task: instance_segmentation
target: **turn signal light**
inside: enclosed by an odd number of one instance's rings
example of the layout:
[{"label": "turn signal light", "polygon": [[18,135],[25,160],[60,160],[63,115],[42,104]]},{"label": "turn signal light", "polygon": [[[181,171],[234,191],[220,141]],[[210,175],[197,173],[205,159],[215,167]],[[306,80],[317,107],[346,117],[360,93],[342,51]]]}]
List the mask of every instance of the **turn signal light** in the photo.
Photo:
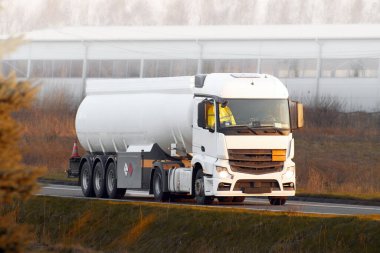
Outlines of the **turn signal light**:
[{"label": "turn signal light", "polygon": [[272,161],[285,161],[286,159],[286,150],[272,150]]}]

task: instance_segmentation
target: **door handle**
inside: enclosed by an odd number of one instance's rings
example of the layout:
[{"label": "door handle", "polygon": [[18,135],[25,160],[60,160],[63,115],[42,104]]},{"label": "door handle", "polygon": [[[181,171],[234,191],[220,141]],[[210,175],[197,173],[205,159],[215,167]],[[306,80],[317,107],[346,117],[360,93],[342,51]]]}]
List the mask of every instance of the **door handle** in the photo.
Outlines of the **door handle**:
[{"label": "door handle", "polygon": [[201,151],[204,152],[205,152],[205,147],[203,146],[201,146]]}]

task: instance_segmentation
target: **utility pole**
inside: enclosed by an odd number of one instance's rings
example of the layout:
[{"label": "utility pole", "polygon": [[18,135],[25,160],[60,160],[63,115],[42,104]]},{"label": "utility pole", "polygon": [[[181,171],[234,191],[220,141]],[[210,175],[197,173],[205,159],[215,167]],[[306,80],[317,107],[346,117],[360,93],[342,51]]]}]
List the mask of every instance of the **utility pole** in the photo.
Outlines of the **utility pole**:
[{"label": "utility pole", "polygon": [[316,43],[318,47],[317,63],[316,70],[316,91],[315,102],[315,106],[318,106],[320,97],[320,83],[321,73],[322,65],[321,67],[322,61],[321,63],[322,57],[322,42],[319,41],[317,37],[316,42]]},{"label": "utility pole", "polygon": [[84,48],[83,62],[82,69],[82,94],[81,99],[83,100],[85,98],[86,94],[86,85],[87,73],[87,69],[88,51],[88,46],[89,46],[87,42],[83,41],[82,41]]}]

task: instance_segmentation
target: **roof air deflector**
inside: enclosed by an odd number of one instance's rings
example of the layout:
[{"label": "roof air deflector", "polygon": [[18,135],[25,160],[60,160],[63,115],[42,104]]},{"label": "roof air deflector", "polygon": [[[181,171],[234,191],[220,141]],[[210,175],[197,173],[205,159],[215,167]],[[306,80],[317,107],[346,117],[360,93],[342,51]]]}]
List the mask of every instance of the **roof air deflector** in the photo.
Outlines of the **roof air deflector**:
[{"label": "roof air deflector", "polygon": [[203,88],[205,79],[207,75],[208,74],[198,74],[200,75],[196,75],[195,78],[195,87],[198,88]]}]

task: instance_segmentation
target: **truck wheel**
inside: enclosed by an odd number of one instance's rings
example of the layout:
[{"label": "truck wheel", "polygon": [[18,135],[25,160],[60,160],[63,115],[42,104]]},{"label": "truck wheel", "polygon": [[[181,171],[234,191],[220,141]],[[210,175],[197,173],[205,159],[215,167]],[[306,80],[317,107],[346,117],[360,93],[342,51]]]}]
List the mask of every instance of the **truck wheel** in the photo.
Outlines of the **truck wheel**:
[{"label": "truck wheel", "polygon": [[124,197],[126,190],[125,188],[117,188],[117,175],[115,165],[113,162],[108,165],[106,175],[106,180],[105,180],[107,195],[112,199],[119,199]]},{"label": "truck wheel", "polygon": [[90,167],[90,165],[87,161],[85,162],[84,162],[81,169],[80,178],[80,183],[83,194],[86,197],[92,197],[95,195],[94,192],[93,188],[92,171]]},{"label": "truck wheel", "polygon": [[218,201],[224,203],[229,202],[233,202],[233,197],[218,197]]},{"label": "truck wheel", "polygon": [[163,186],[162,173],[160,169],[156,168],[153,177],[153,193],[156,200],[159,201],[164,202],[169,200],[170,196],[170,194],[166,192],[163,192]]},{"label": "truck wheel", "polygon": [[244,196],[240,196],[238,197],[233,197],[233,198],[232,202],[239,203],[240,203],[244,202],[245,198]]},{"label": "truck wheel", "polygon": [[280,197],[268,197],[269,201],[271,205],[284,205],[286,202],[286,198]]},{"label": "truck wheel", "polygon": [[209,196],[205,196],[204,187],[204,177],[203,172],[202,170],[198,170],[195,178],[194,189],[195,193],[195,197],[197,204],[203,205],[206,204],[210,204],[213,202],[213,198]]},{"label": "truck wheel", "polygon": [[93,176],[93,184],[95,196],[99,198],[104,198],[108,195],[106,195],[105,180],[105,172],[104,168],[101,163],[102,162],[98,162],[95,167],[94,169]]}]

